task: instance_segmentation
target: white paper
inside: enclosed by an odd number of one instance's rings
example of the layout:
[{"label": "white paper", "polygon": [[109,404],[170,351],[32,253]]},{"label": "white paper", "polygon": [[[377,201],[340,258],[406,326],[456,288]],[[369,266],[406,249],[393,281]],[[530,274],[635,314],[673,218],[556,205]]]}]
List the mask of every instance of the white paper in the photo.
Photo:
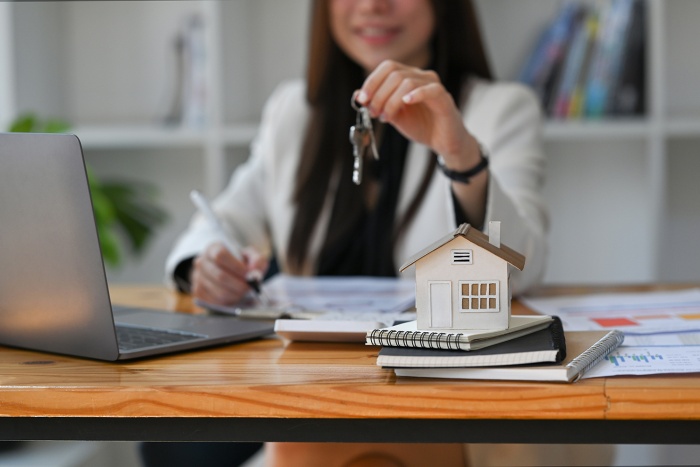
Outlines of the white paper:
[{"label": "white paper", "polygon": [[345,312],[392,312],[403,311],[415,304],[415,281],[395,278],[322,276],[323,277],[305,277],[282,275],[277,275],[263,285],[263,289],[273,300],[277,305],[302,310],[317,310]]},{"label": "white paper", "polygon": [[378,322],[390,325],[397,319],[406,320],[415,319],[415,313],[403,313],[415,305],[415,281],[410,279],[352,276],[330,276],[304,277],[279,274],[263,284],[262,289],[271,302],[271,309],[260,309],[254,299],[250,298],[235,306],[227,307],[198,302],[201,306],[218,311],[253,317],[257,314],[273,317],[288,317],[306,319],[343,320]]}]

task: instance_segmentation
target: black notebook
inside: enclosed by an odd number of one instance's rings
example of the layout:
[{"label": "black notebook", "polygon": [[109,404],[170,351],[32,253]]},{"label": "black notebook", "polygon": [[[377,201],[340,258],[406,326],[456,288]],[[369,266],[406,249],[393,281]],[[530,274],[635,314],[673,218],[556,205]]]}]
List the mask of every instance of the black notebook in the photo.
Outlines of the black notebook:
[{"label": "black notebook", "polygon": [[382,347],[378,355],[377,364],[384,367],[428,368],[472,367],[514,365],[549,362],[556,363],[561,362],[566,356],[566,345],[563,327],[559,317],[553,316],[549,326],[544,329],[507,341],[480,349],[468,351],[456,350],[429,349],[409,347]]}]

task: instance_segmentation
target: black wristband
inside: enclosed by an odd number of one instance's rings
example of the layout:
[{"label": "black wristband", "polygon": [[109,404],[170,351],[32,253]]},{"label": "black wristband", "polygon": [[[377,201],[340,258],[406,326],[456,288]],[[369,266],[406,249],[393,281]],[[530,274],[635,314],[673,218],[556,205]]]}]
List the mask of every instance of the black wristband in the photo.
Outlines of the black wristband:
[{"label": "black wristband", "polygon": [[488,159],[486,156],[486,152],[483,147],[479,143],[480,160],[478,164],[471,168],[465,171],[455,171],[446,167],[441,157],[438,157],[438,165],[444,174],[446,176],[452,180],[461,183],[468,184],[471,178],[477,175],[488,167]]}]

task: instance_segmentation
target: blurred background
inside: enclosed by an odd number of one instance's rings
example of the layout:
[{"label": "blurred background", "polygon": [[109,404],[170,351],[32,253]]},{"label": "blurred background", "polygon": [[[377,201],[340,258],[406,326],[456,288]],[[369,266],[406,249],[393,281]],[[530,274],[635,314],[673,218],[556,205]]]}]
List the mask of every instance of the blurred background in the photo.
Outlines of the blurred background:
[{"label": "blurred background", "polygon": [[[158,187],[158,201],[168,215],[139,255],[126,254],[119,266],[110,268],[111,282],[161,282],[165,254],[193,211],[186,194],[195,187],[212,196],[224,186],[233,168],[247,157],[264,101],[279,81],[304,75],[309,0],[231,0],[227,1],[165,1],[1,2],[0,10],[0,129],[27,113],[42,119],[59,119],[81,138],[89,164],[99,178],[146,181]],[[693,49],[700,35],[693,20],[700,15],[700,2],[689,0],[604,0],[595,2],[550,0],[476,0],[494,71],[499,79],[520,80],[534,87],[541,97],[548,120],[544,132],[547,156],[546,198],[551,210],[551,251],[546,283],[615,283],[700,281],[700,249],[693,247],[700,224],[699,190],[694,174],[700,173],[697,143],[700,138],[700,95],[695,88],[700,79],[700,60]],[[585,112],[560,112],[575,83],[581,89],[609,96],[629,96],[627,109],[604,107]]]},{"label": "blurred background", "polygon": [[[279,81],[304,76],[309,0],[205,0],[201,1],[100,1],[0,2],[0,130],[28,119],[35,122],[32,131],[67,128],[81,138],[87,162],[97,178],[105,183],[144,184],[153,188],[151,201],[167,215],[149,225],[141,248],[133,248],[124,240],[118,260],[108,266],[111,283],[162,283],[164,257],[194,211],[187,194],[194,187],[213,197],[225,184],[232,170],[246,159],[265,100]],[[700,59],[698,55],[700,4],[697,0],[476,0],[487,48],[497,78],[524,82],[538,92],[547,121],[544,130],[547,158],[545,194],[551,212],[550,257],[545,281],[549,284],[615,284],[700,281],[700,251],[697,240],[700,223],[699,147],[700,137]],[[682,462],[694,452],[675,447],[636,446],[622,449],[618,465]],[[94,457],[98,443],[80,445]],[[111,444],[109,458],[120,459]]]}]

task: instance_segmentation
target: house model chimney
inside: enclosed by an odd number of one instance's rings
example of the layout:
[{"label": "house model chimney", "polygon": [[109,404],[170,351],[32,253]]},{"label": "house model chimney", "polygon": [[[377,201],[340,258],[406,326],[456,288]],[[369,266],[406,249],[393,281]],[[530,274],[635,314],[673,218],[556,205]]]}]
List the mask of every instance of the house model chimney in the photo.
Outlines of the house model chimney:
[{"label": "house model chimney", "polygon": [[489,243],[500,249],[501,243],[501,221],[489,221],[489,231],[488,229],[489,236]]}]

